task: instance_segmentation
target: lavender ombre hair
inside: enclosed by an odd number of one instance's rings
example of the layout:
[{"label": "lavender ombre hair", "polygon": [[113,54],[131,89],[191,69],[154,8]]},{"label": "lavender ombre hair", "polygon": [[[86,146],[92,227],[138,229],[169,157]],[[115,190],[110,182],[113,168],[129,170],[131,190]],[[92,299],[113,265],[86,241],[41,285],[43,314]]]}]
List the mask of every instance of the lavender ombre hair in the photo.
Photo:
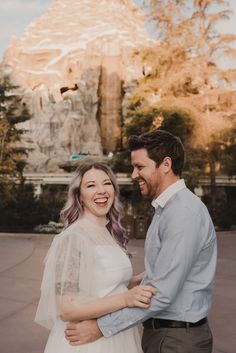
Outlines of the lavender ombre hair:
[{"label": "lavender ombre hair", "polygon": [[83,210],[80,200],[80,189],[83,176],[88,171],[93,168],[105,172],[109,177],[114,188],[115,194],[114,201],[107,215],[109,222],[107,225],[109,231],[115,238],[121,246],[125,248],[128,241],[128,239],[125,235],[125,230],[121,224],[121,220],[124,214],[123,211],[123,207],[119,199],[119,188],[117,183],[116,178],[111,169],[106,165],[102,163],[95,162],[91,163],[85,163],[80,165],[76,170],[73,178],[70,183],[68,193],[68,199],[65,205],[60,214],[63,223],[65,228],[69,226],[82,216]]}]

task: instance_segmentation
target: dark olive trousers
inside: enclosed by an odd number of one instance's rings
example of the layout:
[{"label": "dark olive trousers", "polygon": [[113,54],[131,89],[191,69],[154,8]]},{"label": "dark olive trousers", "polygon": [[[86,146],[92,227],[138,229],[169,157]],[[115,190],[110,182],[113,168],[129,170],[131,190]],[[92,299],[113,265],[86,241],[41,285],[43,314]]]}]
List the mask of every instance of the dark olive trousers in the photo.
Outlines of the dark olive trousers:
[{"label": "dark olive trousers", "polygon": [[159,328],[155,329],[151,328],[144,328],[142,342],[142,346],[144,353],[212,353],[212,334],[208,322],[200,326],[187,328]]}]

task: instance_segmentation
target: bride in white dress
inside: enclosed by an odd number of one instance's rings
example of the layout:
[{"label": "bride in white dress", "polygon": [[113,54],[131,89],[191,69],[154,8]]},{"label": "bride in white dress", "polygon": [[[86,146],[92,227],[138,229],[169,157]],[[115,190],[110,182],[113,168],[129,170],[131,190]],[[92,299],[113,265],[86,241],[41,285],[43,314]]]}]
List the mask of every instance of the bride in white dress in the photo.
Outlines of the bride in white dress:
[{"label": "bride in white dress", "polygon": [[[45,268],[41,288],[41,295],[36,315],[35,321],[51,330],[49,336],[44,353],[142,353],[139,331],[137,327],[133,327],[114,336],[109,338],[102,337],[95,342],[80,346],[71,346],[64,336],[67,321],[78,321],[95,318],[128,306],[147,308],[154,290],[151,286],[136,286],[141,279],[141,275],[132,277],[132,267],[125,248],[126,240],[120,221],[122,208],[118,198],[119,190],[113,173],[106,165],[98,163],[80,165],[69,187],[68,200],[61,214],[65,227],[64,231],[60,234],[55,236],[45,260]],[[128,286],[133,288],[128,290]]]}]

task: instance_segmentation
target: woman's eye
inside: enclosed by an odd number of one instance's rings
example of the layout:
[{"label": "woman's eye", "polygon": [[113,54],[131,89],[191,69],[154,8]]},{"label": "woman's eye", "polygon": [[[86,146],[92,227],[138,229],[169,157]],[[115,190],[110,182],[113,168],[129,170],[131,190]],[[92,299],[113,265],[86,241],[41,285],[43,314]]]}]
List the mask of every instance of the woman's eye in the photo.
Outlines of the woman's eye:
[{"label": "woman's eye", "polygon": [[112,183],[111,182],[107,182],[103,185],[112,185]]},{"label": "woman's eye", "polygon": [[89,188],[94,187],[94,185],[92,184],[86,186]]}]

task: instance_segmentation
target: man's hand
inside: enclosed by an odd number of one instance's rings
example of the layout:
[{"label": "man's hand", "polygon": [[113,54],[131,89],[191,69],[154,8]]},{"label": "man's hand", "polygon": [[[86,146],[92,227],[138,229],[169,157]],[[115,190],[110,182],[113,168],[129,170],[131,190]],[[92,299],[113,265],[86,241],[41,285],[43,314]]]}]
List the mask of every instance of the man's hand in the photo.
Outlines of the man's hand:
[{"label": "man's hand", "polygon": [[68,340],[70,345],[74,346],[78,346],[83,344],[88,343],[95,341],[102,336],[102,334],[97,324],[97,320],[96,319],[92,320],[87,320],[80,322],[76,323],[72,322],[66,325],[65,336],[67,340]]}]

